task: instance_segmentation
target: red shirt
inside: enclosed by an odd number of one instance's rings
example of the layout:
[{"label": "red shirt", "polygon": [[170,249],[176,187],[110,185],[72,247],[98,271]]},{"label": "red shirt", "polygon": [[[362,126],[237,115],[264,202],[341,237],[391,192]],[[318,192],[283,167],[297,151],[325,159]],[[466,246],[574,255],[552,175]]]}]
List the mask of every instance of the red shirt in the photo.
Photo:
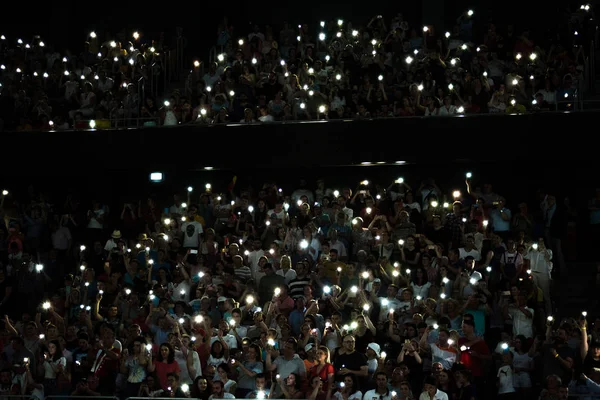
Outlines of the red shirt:
[{"label": "red shirt", "polygon": [[174,372],[178,374],[180,373],[180,369],[178,364],[175,360],[170,364],[155,360],[152,361],[155,367],[155,372],[156,376],[159,380],[160,386],[163,390],[167,390],[168,387],[167,374]]},{"label": "red shirt", "polygon": [[[119,359],[112,360],[106,355],[106,351],[100,349],[96,354],[96,358],[92,367],[92,371],[95,376],[99,378],[106,377],[115,372],[119,370]],[[110,350],[118,355],[121,353],[121,349],[117,347],[114,347]]]},{"label": "red shirt", "polygon": [[[470,352],[475,352],[481,355],[489,355],[490,353],[489,349],[483,340],[478,342],[471,346],[469,350],[462,351],[460,360],[462,364],[472,372],[472,376],[479,377],[484,375],[484,362],[481,358],[477,357],[472,357]],[[459,348],[465,343],[470,342],[465,337],[460,337],[458,343]]]},{"label": "red shirt", "polygon": [[312,380],[312,378],[318,376],[324,384],[322,388],[323,392],[327,393],[329,389],[328,384],[328,379],[329,375],[333,375],[335,373],[333,365],[329,363],[326,363],[319,373],[317,370],[318,366],[313,366],[310,370],[309,378],[307,381],[310,383]]}]

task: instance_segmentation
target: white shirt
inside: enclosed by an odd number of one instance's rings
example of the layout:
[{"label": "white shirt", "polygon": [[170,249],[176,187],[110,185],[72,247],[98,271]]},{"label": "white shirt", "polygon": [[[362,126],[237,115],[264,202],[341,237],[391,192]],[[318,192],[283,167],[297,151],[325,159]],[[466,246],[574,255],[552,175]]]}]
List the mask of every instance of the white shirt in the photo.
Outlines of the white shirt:
[{"label": "white shirt", "polygon": [[257,280],[257,273],[259,272],[259,268],[258,263],[261,257],[265,255],[265,254],[264,250],[261,249],[257,250],[252,250],[248,256],[248,260],[250,268],[252,272],[253,279]]},{"label": "white shirt", "polygon": [[[357,391],[349,396],[347,400],[360,400],[364,397],[363,396],[361,391]],[[336,400],[343,400],[343,397],[341,393],[337,391],[336,391],[333,396],[335,399]]]},{"label": "white shirt", "polygon": [[[434,396],[434,400],[449,400],[448,395],[444,392],[438,389]],[[429,396],[428,392],[424,392],[419,396],[419,400],[430,400],[430,396]]]},{"label": "white shirt", "polygon": [[[522,311],[517,308],[510,307],[508,311],[510,317],[513,322],[513,336],[522,335],[528,338],[533,338],[533,318],[532,318],[528,318]],[[524,308],[531,313],[533,317],[534,313],[534,309],[527,307]]]},{"label": "white shirt", "polygon": [[53,368],[52,364],[55,366],[61,365],[63,367],[63,371],[66,367],[66,359],[64,356],[59,358],[59,359],[55,361],[47,360],[43,363],[44,371],[44,378],[47,379],[56,379],[57,375]]},{"label": "white shirt", "polygon": [[419,295],[422,300],[425,300],[428,296],[428,292],[431,286],[431,285],[430,281],[421,286],[416,285],[413,281],[411,285],[414,294],[414,298],[417,298]]},{"label": "white shirt", "polygon": [[182,203],[178,206],[174,204],[169,209],[169,213],[172,214],[183,215],[185,210],[181,205]]},{"label": "white shirt", "polygon": [[[181,301],[188,303],[190,302],[190,292],[191,286],[185,281],[183,281],[178,284],[171,282],[168,283],[167,288],[168,290],[172,291],[172,299],[174,302]],[[182,289],[184,291],[183,296],[181,293]]]},{"label": "white shirt", "polygon": [[[230,334],[228,334],[223,336],[223,339],[230,349],[234,349],[238,348],[237,341],[234,335]],[[219,340],[218,336],[213,336],[211,339],[211,345]]]},{"label": "white shirt", "polygon": [[237,331],[238,336],[242,338],[247,337],[247,334],[248,328],[244,326],[236,326],[235,329],[236,333]]},{"label": "white shirt", "polygon": [[480,252],[474,248],[472,250],[468,251],[464,248],[459,248],[459,258],[464,260],[467,256],[472,256],[475,260],[476,261],[480,261],[481,257]]},{"label": "white shirt", "polygon": [[540,273],[545,277],[549,278],[553,267],[552,261],[547,261],[545,255],[547,252],[549,260],[552,260],[552,250],[546,249],[541,251],[532,249],[530,249],[526,254],[524,258],[530,260],[530,266],[532,273]]},{"label": "white shirt", "polygon": [[196,377],[202,375],[201,365],[199,357],[197,351],[187,350],[192,353],[193,361],[193,365],[197,375],[193,377],[189,375],[189,371],[187,365],[187,359],[181,350],[175,350],[175,360],[178,364],[180,368],[180,384],[192,384]]},{"label": "white shirt", "polygon": [[513,384],[513,372],[511,367],[507,365],[501,367],[498,371],[497,376],[499,379],[499,385],[498,394],[511,393],[515,392]]},{"label": "white shirt", "polygon": [[235,399],[235,397],[233,394],[226,392],[224,392],[223,395],[224,396],[214,397],[214,395],[209,396],[208,400],[219,399]]},{"label": "white shirt", "polygon": [[104,92],[112,90],[112,89],[114,85],[114,79],[110,78],[107,77],[103,83],[101,80],[97,80],[96,87],[97,87],[99,91]]},{"label": "white shirt", "polygon": [[202,225],[196,221],[189,221],[182,224],[180,231],[184,233],[183,246],[185,248],[198,248],[199,244],[199,238],[203,231]]},{"label": "white shirt", "polygon": [[280,226],[286,219],[286,212],[284,208],[282,208],[282,209],[279,213],[274,209],[267,211],[267,215],[270,219],[272,223],[278,223]]},{"label": "white shirt", "polygon": [[282,271],[284,270],[282,269],[276,271],[276,274],[281,276],[284,277],[286,285],[289,285],[290,281],[294,279],[296,279],[297,275],[296,271],[292,269],[290,269],[286,272]]},{"label": "white shirt", "polygon": [[439,114],[437,115],[444,116],[452,115],[456,114],[456,107],[453,105],[449,105],[448,107],[444,105],[442,105],[442,106],[439,110]]},{"label": "white shirt", "polygon": [[[393,298],[392,299],[385,297],[381,297],[379,298],[380,302],[380,308],[379,321],[382,322],[387,320],[389,315],[390,309],[394,309],[395,312],[398,311],[399,306],[400,302],[397,299]],[[387,302],[387,305],[383,305]]]},{"label": "white shirt", "polygon": [[330,352],[334,352],[336,348],[340,347],[340,343],[338,335],[334,333],[327,331],[327,332],[323,338],[326,346],[330,351]]},{"label": "white shirt", "polygon": [[331,242],[330,245],[330,249],[334,249],[337,250],[338,254],[338,257],[347,257],[347,251],[346,247],[343,243],[338,240],[337,239],[335,243]]},{"label": "white shirt", "polygon": [[97,219],[103,216],[104,215],[104,211],[103,209],[99,209],[92,212],[93,213],[92,217],[89,222],[87,227],[89,228],[96,229],[103,229],[103,224],[100,223]]},{"label": "white shirt", "polygon": [[104,247],[104,250],[108,252],[110,252],[115,248],[117,247],[117,244],[116,244],[114,239],[112,238],[110,239],[108,239]]},{"label": "white shirt", "polygon": [[379,400],[391,400],[392,396],[390,391],[388,390],[387,394],[383,395],[377,392],[375,388],[366,392],[363,397],[364,400],[374,400],[372,399]]},{"label": "white shirt", "polygon": [[354,213],[353,209],[346,207],[345,206],[342,210],[346,216],[347,217],[347,221],[349,221],[353,219],[353,213]]}]

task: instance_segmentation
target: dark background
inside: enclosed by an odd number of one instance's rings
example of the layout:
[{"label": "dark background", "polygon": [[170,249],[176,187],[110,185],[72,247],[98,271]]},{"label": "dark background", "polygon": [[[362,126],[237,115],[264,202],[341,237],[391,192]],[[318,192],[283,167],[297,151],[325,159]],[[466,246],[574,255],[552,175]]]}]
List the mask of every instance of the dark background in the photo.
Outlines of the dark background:
[{"label": "dark background", "polygon": [[[301,178],[307,179],[312,189],[317,178],[324,178],[329,188],[340,189],[346,186],[354,189],[365,179],[386,187],[401,175],[415,191],[423,180],[432,176],[449,197],[453,189],[465,190],[465,173],[472,171],[474,186],[492,182],[495,192],[506,197],[508,207],[516,212],[519,202],[525,201],[537,211],[541,193],[555,193],[560,203],[567,197],[579,215],[570,218],[578,224],[578,234],[585,239],[576,242],[578,246],[587,246],[587,204],[600,184],[600,169],[597,159],[597,142],[583,127],[596,125],[600,113],[580,112],[518,115],[486,115],[466,117],[411,118],[236,126],[197,126],[165,127],[130,130],[52,132],[8,132],[3,135],[4,147],[1,185],[13,192],[23,192],[31,184],[61,202],[68,193],[77,194],[86,205],[96,198],[118,212],[124,202],[136,202],[153,193],[162,206],[171,205],[173,193],[185,194],[188,185],[202,191],[206,183],[211,183],[214,191],[225,192],[234,175],[238,177],[236,189],[245,189],[250,184],[256,189],[266,182],[275,183],[289,193],[296,189]],[[163,183],[150,183],[149,174],[154,171],[164,172],[165,178]],[[376,165],[364,166],[361,162],[370,162]],[[407,161],[402,166],[395,161]]]}]

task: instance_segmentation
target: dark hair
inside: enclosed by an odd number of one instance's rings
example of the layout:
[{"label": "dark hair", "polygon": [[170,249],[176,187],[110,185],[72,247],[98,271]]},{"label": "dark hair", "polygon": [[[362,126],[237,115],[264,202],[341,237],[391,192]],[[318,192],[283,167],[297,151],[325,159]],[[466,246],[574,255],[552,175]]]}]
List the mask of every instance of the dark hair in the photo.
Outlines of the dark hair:
[{"label": "dark hair", "polygon": [[219,384],[223,387],[224,387],[224,383],[220,380],[214,380],[212,383],[213,385],[218,383]]},{"label": "dark hair", "polygon": [[165,376],[169,377],[173,377],[175,380],[179,381],[179,375],[175,372],[170,372]]},{"label": "dark hair", "polygon": [[260,346],[255,343],[251,343],[248,348],[252,348],[256,352],[257,356],[257,361],[261,362],[263,361],[262,356],[262,351],[260,347]]},{"label": "dark hair", "polygon": [[262,379],[262,378],[266,379],[266,374],[264,373],[257,373],[255,376],[255,380],[258,379]]},{"label": "dark hair", "polygon": [[48,346],[43,346],[42,350],[44,351],[48,351],[49,354],[49,344],[54,344],[56,348],[56,352],[55,353],[52,357],[51,361],[58,361],[63,355],[62,351],[62,347],[59,341],[57,340],[51,340],[48,344]]},{"label": "dark hair", "polygon": [[162,362],[164,361],[162,354],[160,350],[163,346],[169,349],[169,354],[167,357],[167,364],[170,364],[174,362],[175,353],[173,347],[167,342],[160,344],[159,350],[157,357],[157,361]]},{"label": "dark hair", "polygon": [[428,384],[433,386],[437,388],[438,386],[437,380],[432,376],[428,376],[424,381],[424,385]]},{"label": "dark hair", "polygon": [[[525,352],[526,353],[528,352],[530,347],[527,338],[523,335],[518,335],[514,338],[517,339],[521,342],[521,351]],[[589,346],[592,347],[594,346]]]},{"label": "dark hair", "polygon": [[[220,342],[218,341],[216,341],[211,344],[210,353],[215,358],[220,358],[224,357],[225,351],[225,350]],[[215,352],[213,355],[214,348],[216,344],[217,344],[221,345],[221,352],[217,353]]]},{"label": "dark hair", "polygon": [[355,391],[351,394],[353,394],[359,391],[360,389],[358,380],[355,375],[351,374],[348,374],[344,375],[342,380],[345,380],[348,376],[353,381],[353,385],[352,390]]},{"label": "dark hair", "polygon": [[[190,397],[192,398],[206,400],[212,395],[212,381],[209,379],[203,376],[197,376],[192,385],[190,391],[191,395]],[[206,380],[207,384],[207,388],[204,392],[200,392],[200,391],[198,387],[198,381],[200,380],[202,379]]]},{"label": "dark hair", "polygon": [[232,371],[227,363],[222,363],[218,365],[217,369],[217,371],[219,367],[220,368],[228,374]]},{"label": "dark hair", "polygon": [[130,353],[133,354],[133,349],[135,342],[137,342],[141,343],[142,346],[145,346],[147,343],[146,338],[142,336],[138,336],[130,343],[128,347],[127,347]]},{"label": "dark hair", "polygon": [[[412,274],[412,281],[413,283],[421,285],[421,286],[426,284],[428,281],[428,275],[426,271],[422,266],[418,266],[415,270],[414,274]],[[422,281],[420,282],[417,281],[417,271],[421,271],[422,273]]]}]

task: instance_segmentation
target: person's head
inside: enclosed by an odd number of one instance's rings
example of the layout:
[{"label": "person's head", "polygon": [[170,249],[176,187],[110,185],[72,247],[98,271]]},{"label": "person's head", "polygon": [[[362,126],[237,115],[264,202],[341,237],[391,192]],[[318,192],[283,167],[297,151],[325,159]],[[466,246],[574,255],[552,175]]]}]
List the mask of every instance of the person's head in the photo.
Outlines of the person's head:
[{"label": "person's head", "polygon": [[285,358],[290,359],[296,354],[297,342],[295,339],[291,338],[285,342],[283,349],[283,354]]},{"label": "person's head", "polygon": [[437,392],[437,387],[438,385],[436,379],[432,376],[430,376],[425,379],[424,384],[423,390],[428,393],[428,395],[432,398],[434,397]]},{"label": "person's head", "polygon": [[209,389],[209,384],[210,382],[203,376],[198,376],[195,380],[193,386],[193,391],[196,392],[196,391],[200,394],[207,392],[208,388]]},{"label": "person's head", "polygon": [[398,288],[396,285],[392,284],[389,284],[387,290],[387,297],[390,298],[395,298],[398,292]]},{"label": "person's head", "polygon": [[518,351],[528,351],[528,343],[526,338],[522,335],[517,335],[513,341],[513,347]]},{"label": "person's head", "polygon": [[168,387],[171,387],[170,391],[175,391],[179,386],[179,376],[176,372],[171,372],[167,374],[167,381]]},{"label": "person's head", "polygon": [[596,341],[592,341],[589,348],[593,358],[598,359],[600,359],[600,341],[594,340]]},{"label": "person's head", "polygon": [[546,388],[550,390],[555,390],[560,386],[562,385],[562,381],[560,377],[557,375],[553,374],[546,377]]},{"label": "person's head", "polygon": [[502,361],[504,365],[512,365],[514,355],[512,351],[504,351],[502,354]]},{"label": "person's head", "polygon": [[330,361],[330,352],[328,347],[326,346],[319,346],[317,350],[316,351],[316,360],[320,362],[321,363],[329,363]]},{"label": "person's head", "polygon": [[450,379],[449,372],[446,370],[442,370],[437,376],[438,384],[441,385],[445,385],[449,383]]},{"label": "person's head", "polygon": [[405,399],[409,399],[412,398],[412,390],[410,385],[411,384],[406,381],[405,381],[400,384],[398,388],[399,390],[399,398]]},{"label": "person's head", "polygon": [[464,335],[469,335],[474,333],[475,329],[475,324],[473,316],[470,314],[466,314],[463,316],[462,327],[462,328]]},{"label": "person's head", "polygon": [[266,375],[263,373],[259,373],[255,375],[255,382],[256,390],[263,390],[266,388],[267,382]]},{"label": "person's head", "polygon": [[171,344],[165,342],[161,344],[159,349],[159,353],[157,357],[157,361],[162,362],[167,362],[165,363],[171,364],[174,360],[175,355],[174,350]]},{"label": "person's head", "polygon": [[471,372],[469,369],[465,368],[461,368],[456,370],[454,375],[456,384],[460,386],[461,387],[466,385],[470,383],[471,377]]},{"label": "person's head", "polygon": [[286,379],[285,377],[285,384],[290,387],[297,387],[299,383],[299,381],[298,376],[294,373],[290,373]]},{"label": "person's head", "polygon": [[11,384],[12,380],[12,371],[9,369],[3,369],[0,373],[0,385],[5,386],[7,386]]},{"label": "person's head", "polygon": [[223,381],[227,381],[230,373],[230,368],[228,364],[226,363],[222,363],[218,366],[217,371],[218,377]]},{"label": "person's head", "polygon": [[557,329],[556,333],[555,342],[558,344],[565,344],[568,339],[568,326],[563,325]]},{"label": "person's head", "polygon": [[345,351],[350,353],[354,351],[355,349],[356,342],[355,337],[351,334],[347,334],[342,338],[343,347]]},{"label": "person's head", "polygon": [[436,377],[438,376],[440,372],[442,372],[444,369],[441,363],[440,362],[436,362],[432,364],[432,374],[435,378]]},{"label": "person's head", "polygon": [[215,380],[213,381],[212,382],[212,389],[213,397],[216,398],[223,398],[224,390],[224,383],[219,380]]},{"label": "person's head", "polygon": [[569,387],[565,385],[561,385],[558,389],[557,398],[557,400],[567,400],[569,397]]},{"label": "person's head", "polygon": [[358,382],[356,376],[352,374],[345,374],[342,381],[344,383],[345,387],[348,391],[348,392],[352,394],[359,390]]},{"label": "person's head", "polygon": [[377,372],[375,377],[376,381],[376,385],[378,390],[387,390],[387,386],[388,382],[386,373],[384,371],[380,371],[378,372]]},{"label": "person's head", "polygon": [[444,346],[446,346],[450,337],[450,335],[449,331],[445,328],[441,328],[440,327],[438,336],[440,344]]}]

